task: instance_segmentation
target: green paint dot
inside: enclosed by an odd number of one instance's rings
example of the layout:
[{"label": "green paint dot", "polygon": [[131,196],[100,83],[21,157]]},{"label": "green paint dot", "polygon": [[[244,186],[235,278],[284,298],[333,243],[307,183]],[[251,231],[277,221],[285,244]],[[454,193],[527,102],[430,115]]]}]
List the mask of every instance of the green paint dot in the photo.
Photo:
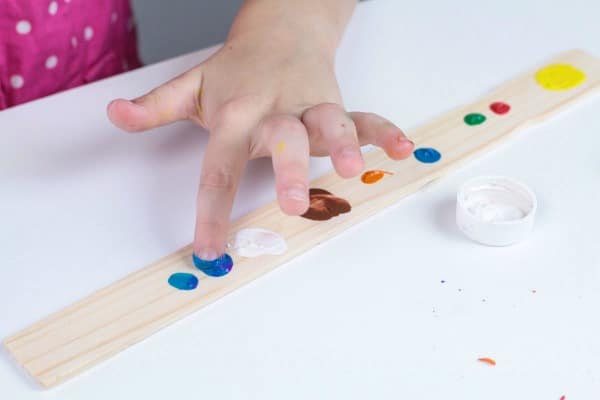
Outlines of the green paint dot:
[{"label": "green paint dot", "polygon": [[467,114],[464,118],[464,122],[469,125],[472,126],[482,124],[486,119],[486,118],[483,114],[477,113],[469,113],[471,114]]}]

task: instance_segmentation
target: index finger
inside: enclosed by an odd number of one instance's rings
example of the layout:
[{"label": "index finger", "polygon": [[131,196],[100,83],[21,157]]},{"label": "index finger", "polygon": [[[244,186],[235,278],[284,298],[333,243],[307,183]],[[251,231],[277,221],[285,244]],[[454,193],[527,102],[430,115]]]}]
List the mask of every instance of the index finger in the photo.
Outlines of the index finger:
[{"label": "index finger", "polygon": [[207,262],[215,260],[224,254],[229,224],[229,220],[239,182],[248,157],[247,147],[222,132],[214,132],[208,142],[205,153],[197,200],[197,209],[195,235],[193,247],[196,261],[203,261]]}]

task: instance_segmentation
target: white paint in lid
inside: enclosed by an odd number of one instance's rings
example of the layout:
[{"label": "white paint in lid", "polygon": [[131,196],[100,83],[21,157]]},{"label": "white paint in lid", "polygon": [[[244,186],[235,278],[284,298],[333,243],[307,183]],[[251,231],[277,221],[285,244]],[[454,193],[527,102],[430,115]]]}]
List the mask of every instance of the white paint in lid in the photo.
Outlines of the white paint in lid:
[{"label": "white paint in lid", "polygon": [[528,236],[532,231],[537,207],[537,201],[534,193],[525,185],[511,178],[496,176],[485,176],[469,180],[461,187],[457,195],[456,218],[457,223],[462,232],[471,239],[482,244],[494,246],[506,246],[519,242]]}]

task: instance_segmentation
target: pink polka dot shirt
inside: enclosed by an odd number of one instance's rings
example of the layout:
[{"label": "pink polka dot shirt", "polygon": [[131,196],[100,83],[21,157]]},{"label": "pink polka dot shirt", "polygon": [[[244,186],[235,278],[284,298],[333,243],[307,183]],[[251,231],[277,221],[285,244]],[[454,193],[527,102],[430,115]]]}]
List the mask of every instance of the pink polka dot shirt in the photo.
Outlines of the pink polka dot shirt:
[{"label": "pink polka dot shirt", "polygon": [[110,76],[140,66],[137,50],[135,26],[129,0],[0,0],[0,110],[63,90]]}]

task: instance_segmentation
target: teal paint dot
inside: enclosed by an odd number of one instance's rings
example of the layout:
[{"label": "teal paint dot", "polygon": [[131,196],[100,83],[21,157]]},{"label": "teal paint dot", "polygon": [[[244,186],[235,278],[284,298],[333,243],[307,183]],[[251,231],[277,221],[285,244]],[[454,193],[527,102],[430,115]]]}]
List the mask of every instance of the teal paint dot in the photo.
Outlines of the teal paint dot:
[{"label": "teal paint dot", "polygon": [[225,275],[229,273],[233,266],[233,259],[226,253],[221,256],[215,260],[209,261],[204,260],[193,254],[193,260],[195,267],[211,277],[220,277]]},{"label": "teal paint dot", "polygon": [[199,281],[197,277],[190,273],[173,273],[168,279],[168,283],[173,287],[180,290],[192,290],[196,288]]},{"label": "teal paint dot", "polygon": [[419,161],[423,163],[433,163],[438,162],[441,158],[440,152],[433,148],[417,148],[413,153],[414,157]]},{"label": "teal paint dot", "polygon": [[477,113],[469,113],[471,114],[467,114],[464,118],[464,122],[468,125],[473,126],[482,124],[486,119],[486,118],[483,114]]}]

